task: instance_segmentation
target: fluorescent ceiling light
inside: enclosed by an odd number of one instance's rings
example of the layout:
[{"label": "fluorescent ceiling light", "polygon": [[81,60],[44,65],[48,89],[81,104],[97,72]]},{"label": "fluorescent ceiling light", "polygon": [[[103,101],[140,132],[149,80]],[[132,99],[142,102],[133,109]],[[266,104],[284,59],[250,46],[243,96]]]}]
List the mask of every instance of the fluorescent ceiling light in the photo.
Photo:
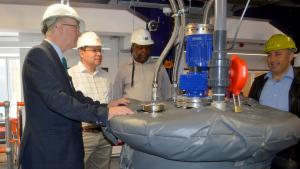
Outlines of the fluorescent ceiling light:
[{"label": "fluorescent ceiling light", "polygon": [[19,53],[0,53],[0,57],[19,57],[20,56]]},{"label": "fluorescent ceiling light", "polygon": [[20,47],[22,46],[10,46],[6,47],[0,46],[0,50],[1,48],[6,49],[10,49],[15,48],[19,49],[24,48],[31,48],[33,47],[24,46]]},{"label": "fluorescent ceiling light", "polygon": [[107,47],[103,47],[102,50],[111,50],[111,48]]},{"label": "fluorescent ceiling light", "polygon": [[231,55],[232,54],[242,55],[253,56],[267,56],[267,54],[259,53],[249,53],[235,52],[228,52],[227,54]]},{"label": "fluorescent ceiling light", "polygon": [[18,37],[19,35],[19,33],[17,32],[0,32],[0,37]]}]

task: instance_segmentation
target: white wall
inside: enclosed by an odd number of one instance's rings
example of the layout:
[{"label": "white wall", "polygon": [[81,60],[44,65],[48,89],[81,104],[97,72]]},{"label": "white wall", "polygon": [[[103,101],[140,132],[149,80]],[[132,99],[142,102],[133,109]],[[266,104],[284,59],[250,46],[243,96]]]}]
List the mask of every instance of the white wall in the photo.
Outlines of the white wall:
[{"label": "white wall", "polygon": [[[75,9],[83,20],[85,21],[87,30],[95,31],[101,33],[105,33],[115,35],[123,35],[130,34],[134,28],[146,26],[145,21],[133,15],[126,10],[114,9],[88,8],[79,8],[75,7]],[[1,18],[0,27],[0,31],[10,31],[23,32],[36,33],[40,32],[41,27],[40,24],[43,14],[47,6],[29,5],[0,4],[0,14]]]},{"label": "white wall", "polygon": [[[281,31],[270,24],[268,20],[257,20],[246,18],[245,17],[241,25],[238,35],[238,39],[248,40],[255,41],[259,41],[263,42],[270,38],[273,34],[283,33]],[[231,18],[227,18],[227,36],[228,40],[233,38],[236,31],[237,25],[238,27],[239,18],[235,17],[229,17]]]},{"label": "white wall", "polygon": [[[116,9],[107,9],[87,7],[74,7],[80,16],[85,22],[85,29],[89,31],[95,31],[101,36],[103,43],[103,47],[111,49],[109,50],[103,50],[103,60],[102,67],[108,67],[112,77],[114,77],[120,65],[130,59],[130,53],[127,52],[123,53],[120,50],[129,48],[130,44],[130,35],[133,30],[138,27],[145,27],[145,21],[133,15],[126,10]],[[44,36],[40,32],[41,27],[40,24],[42,16],[47,7],[48,6],[29,5],[0,4],[0,14],[1,18],[0,27],[0,32],[21,32],[19,38],[13,41],[8,42],[6,41],[0,41],[0,47],[17,47],[26,48],[20,53],[21,61],[22,61],[30,47],[40,43]],[[76,50],[70,50],[65,53],[66,54],[69,66],[71,66],[77,63],[79,59],[79,57]]]},{"label": "white wall", "polygon": [[249,70],[267,70],[269,69],[267,65],[266,56],[256,55],[250,55],[242,54],[238,54],[238,56],[242,59],[246,61],[247,65]]},{"label": "white wall", "polygon": [[[233,51],[227,51],[230,52],[238,52],[240,57],[246,61],[248,65],[248,69],[253,70],[268,70],[268,67],[266,63],[266,56],[263,51],[264,43],[274,34],[284,34],[280,30],[270,24],[268,20],[257,20],[246,18],[244,18],[237,36],[237,42]],[[235,17],[227,18],[227,38],[229,43],[228,47],[234,37],[240,18]]]}]

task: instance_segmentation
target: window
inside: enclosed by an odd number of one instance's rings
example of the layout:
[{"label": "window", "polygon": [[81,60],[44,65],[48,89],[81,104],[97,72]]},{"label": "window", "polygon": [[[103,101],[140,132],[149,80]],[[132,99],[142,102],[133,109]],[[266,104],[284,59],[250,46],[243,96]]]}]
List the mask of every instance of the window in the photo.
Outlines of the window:
[{"label": "window", "polygon": [[[14,56],[14,57],[10,56],[6,57],[1,55],[0,60],[0,100],[1,102],[5,101],[9,101],[10,103],[10,116],[12,117],[16,117],[16,113],[17,109],[16,104],[17,106],[17,101],[21,101],[21,90],[20,65],[20,61],[19,57]],[[0,117],[4,117],[4,108],[0,108]]]},{"label": "window", "polygon": [[6,58],[0,58],[0,87],[1,85],[0,92],[0,101],[4,101],[8,99],[7,81],[7,69]]}]

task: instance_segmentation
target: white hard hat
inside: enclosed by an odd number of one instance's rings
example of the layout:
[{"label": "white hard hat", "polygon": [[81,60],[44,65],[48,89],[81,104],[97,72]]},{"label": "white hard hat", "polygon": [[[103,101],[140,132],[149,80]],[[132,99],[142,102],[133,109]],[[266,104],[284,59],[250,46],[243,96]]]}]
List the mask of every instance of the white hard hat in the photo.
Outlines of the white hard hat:
[{"label": "white hard hat", "polygon": [[153,39],[152,41],[150,33],[146,30],[147,29],[142,28],[139,28],[135,30],[132,34],[131,38],[131,42],[132,44],[134,43],[140,45],[150,45],[154,44]]},{"label": "white hard hat", "polygon": [[43,16],[42,22],[53,17],[70,17],[76,19],[79,23],[81,20],[77,12],[71,7],[67,5],[63,4],[52,4],[54,5],[50,5],[46,10]]},{"label": "white hard hat", "polygon": [[80,32],[84,31],[85,27],[85,23],[84,22],[79,16],[77,12],[71,7],[67,5],[63,4],[53,4],[48,7],[45,12],[42,19],[42,25],[46,25],[49,26],[55,22],[55,18],[60,17],[69,17],[74,19],[78,21],[79,23],[80,28]]},{"label": "white hard hat", "polygon": [[77,47],[78,49],[82,47],[89,46],[102,46],[102,43],[100,37],[94,32],[86,32],[82,34],[78,39],[77,43]]}]

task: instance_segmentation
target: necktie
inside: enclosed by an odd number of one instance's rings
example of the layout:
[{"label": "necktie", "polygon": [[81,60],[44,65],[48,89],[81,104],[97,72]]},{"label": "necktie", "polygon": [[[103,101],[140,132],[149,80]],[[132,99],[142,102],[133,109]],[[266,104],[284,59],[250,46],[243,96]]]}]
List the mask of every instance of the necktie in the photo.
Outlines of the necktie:
[{"label": "necktie", "polygon": [[65,57],[62,57],[61,61],[62,61],[63,66],[65,69],[66,71],[67,69],[67,59],[66,61]]}]

